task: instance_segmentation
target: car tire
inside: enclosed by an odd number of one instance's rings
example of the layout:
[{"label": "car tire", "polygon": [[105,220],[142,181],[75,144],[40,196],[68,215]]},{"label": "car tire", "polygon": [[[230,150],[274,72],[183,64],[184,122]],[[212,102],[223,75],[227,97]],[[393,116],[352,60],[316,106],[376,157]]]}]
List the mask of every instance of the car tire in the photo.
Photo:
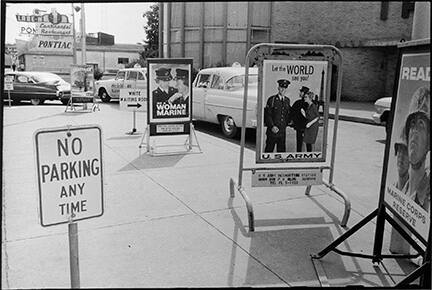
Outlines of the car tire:
[{"label": "car tire", "polygon": [[106,102],[110,102],[111,98],[108,94],[106,90],[103,88],[102,87],[99,91],[99,97],[102,101],[103,102],[108,103]]},{"label": "car tire", "polygon": [[44,100],[36,98],[32,99],[30,101],[32,105],[39,105],[43,104]]},{"label": "car tire", "polygon": [[222,116],[220,119],[220,121],[221,129],[224,135],[229,138],[232,138],[236,136],[238,129],[232,117],[230,116]]}]

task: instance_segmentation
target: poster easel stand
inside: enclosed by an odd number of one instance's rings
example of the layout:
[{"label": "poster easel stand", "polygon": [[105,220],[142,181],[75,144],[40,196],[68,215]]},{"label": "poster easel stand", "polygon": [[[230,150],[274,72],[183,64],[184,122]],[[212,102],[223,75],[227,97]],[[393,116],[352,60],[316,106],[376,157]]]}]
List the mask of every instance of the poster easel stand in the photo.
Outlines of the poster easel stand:
[{"label": "poster easel stand", "polygon": [[[386,211],[384,205],[371,213],[338,238],[324,249],[317,254],[311,256],[311,258],[317,273],[324,272],[321,264],[317,261],[332,251],[338,254],[346,256],[371,259],[373,263],[381,263],[382,259],[387,258],[401,259],[402,258],[416,258],[423,255],[423,264],[417,269],[396,285],[396,287],[402,286],[406,286],[414,281],[418,278],[421,277],[420,285],[422,285],[426,288],[430,289],[430,275],[429,280],[424,278],[424,273],[430,273],[431,269],[430,260],[430,250],[431,238],[429,233],[429,241],[426,243],[419,235],[418,238],[421,239],[426,246],[426,251],[422,249],[414,239],[408,234],[402,228]],[[337,249],[338,246],[368,223],[375,217],[377,217],[376,233],[374,243],[373,255],[348,252]],[[414,255],[400,254],[382,254],[382,247],[385,221],[388,221],[401,235],[418,253]]]},{"label": "poster easel stand", "polygon": [[[340,255],[362,258],[371,259],[373,263],[380,264],[384,258],[391,258],[395,259],[408,258],[414,259],[420,256],[423,258],[421,265],[393,287],[395,287],[431,289],[431,238],[432,224],[429,220],[429,229],[424,229],[430,232],[421,234],[411,225],[403,219],[397,217],[401,215],[391,205],[385,198],[387,187],[386,183],[390,149],[392,142],[392,137],[390,133],[387,136],[384,158],[384,164],[382,174],[379,203],[377,208],[367,216],[335,240],[324,249],[317,254],[311,255],[311,258],[321,284],[328,282],[322,265],[318,260],[322,258],[330,252],[334,252]],[[412,59],[424,55],[428,52],[430,53],[430,39],[422,39],[399,44],[399,57],[395,85],[389,119],[392,133],[395,125],[393,121],[397,120],[396,109],[396,104],[398,101],[399,90],[402,86],[399,74],[407,64],[402,61],[403,56],[409,55]],[[375,235],[372,254],[354,253],[340,250],[336,248],[355,233],[367,224],[376,217]],[[384,236],[384,230],[386,220],[401,236],[418,254],[383,254],[382,251]],[[418,285],[411,284],[419,279]],[[392,213],[396,217],[392,217],[388,212]],[[415,240],[411,235],[415,236]],[[416,264],[420,264],[417,260]]]},{"label": "poster easel stand", "polygon": [[[286,44],[263,43],[253,46],[248,52],[245,61],[245,82],[243,100],[243,109],[240,154],[238,180],[231,178],[229,183],[230,189],[230,198],[234,198],[236,189],[240,194],[246,203],[246,207],[248,214],[248,224],[250,233],[254,231],[254,216],[253,205],[243,186],[243,171],[274,170],[309,169],[329,170],[329,180],[323,180],[323,184],[342,198],[345,206],[343,217],[341,221],[341,226],[345,228],[350,214],[351,206],[350,200],[345,193],[333,184],[333,180],[335,156],[339,109],[342,83],[342,56],[340,52],[336,47],[328,45],[308,45]],[[300,50],[304,52],[309,51],[321,51],[319,52],[330,54],[326,59],[330,62],[338,67],[336,101],[333,131],[333,138],[330,165],[309,167],[305,168],[295,167],[281,167],[265,168],[261,167],[249,168],[244,168],[245,130],[247,106],[248,77],[250,58],[253,51],[258,53],[258,49],[263,47],[268,48],[281,48],[285,50],[298,51]],[[305,195],[309,195],[312,185],[306,186]],[[328,118],[328,111],[325,111],[325,118]]]},{"label": "poster easel stand", "polygon": [[[139,145],[139,148],[146,148],[146,151],[143,153],[148,153],[152,156],[165,156],[170,155],[189,154],[193,154],[202,153],[202,151],[198,141],[194,127],[192,123],[190,123],[190,131],[188,136],[183,144],[174,144],[156,145],[153,141],[153,144],[150,144],[150,125],[147,125],[144,133]],[[157,148],[176,147],[180,146],[184,146],[185,150],[179,151],[175,151],[157,152]],[[194,147],[199,151],[193,151]],[[152,136],[155,137],[157,136]]]},{"label": "poster easel stand", "polygon": [[[99,105],[100,104],[96,103],[94,96],[92,99],[92,102],[87,103],[88,102],[73,102],[73,98],[72,95],[71,95],[66,106],[65,111],[66,112],[91,112],[100,111]],[[76,110],[76,107],[78,106],[82,107],[82,110]],[[92,105],[89,109],[88,104],[89,104],[91,103]]]}]

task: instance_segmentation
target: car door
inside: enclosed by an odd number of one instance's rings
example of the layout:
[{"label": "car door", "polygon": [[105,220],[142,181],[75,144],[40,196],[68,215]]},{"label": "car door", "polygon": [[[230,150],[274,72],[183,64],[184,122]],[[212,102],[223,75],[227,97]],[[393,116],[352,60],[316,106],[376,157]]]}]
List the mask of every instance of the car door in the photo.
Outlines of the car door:
[{"label": "car door", "polygon": [[14,82],[14,89],[11,93],[11,98],[19,100],[28,100],[36,98],[43,99],[49,98],[48,99],[52,98],[56,96],[56,91],[53,86],[48,85],[40,83],[36,83],[30,76],[16,74]]},{"label": "car door", "polygon": [[123,88],[130,89],[136,89],[137,87],[137,78],[138,72],[136,71],[127,71],[125,79],[123,84]]},{"label": "car door", "polygon": [[212,74],[210,73],[204,73],[204,72],[198,74],[194,83],[193,98],[193,118],[200,120],[205,120],[205,100],[207,92],[207,90],[211,82]]},{"label": "car door", "polygon": [[138,71],[137,74],[136,88],[139,89],[146,89],[147,87],[147,79],[146,79],[144,71]]},{"label": "car door", "polygon": [[219,106],[224,104],[225,97],[224,86],[224,82],[222,76],[217,73],[214,73],[211,79],[210,85],[207,89],[206,94],[204,100],[204,117],[206,121],[214,123],[219,123],[218,116],[219,111],[224,109]]},{"label": "car door", "polygon": [[121,87],[122,89],[124,84],[125,79],[126,71],[119,71],[116,76],[113,83],[111,85],[111,92],[110,96],[113,98],[119,98],[119,94]]}]

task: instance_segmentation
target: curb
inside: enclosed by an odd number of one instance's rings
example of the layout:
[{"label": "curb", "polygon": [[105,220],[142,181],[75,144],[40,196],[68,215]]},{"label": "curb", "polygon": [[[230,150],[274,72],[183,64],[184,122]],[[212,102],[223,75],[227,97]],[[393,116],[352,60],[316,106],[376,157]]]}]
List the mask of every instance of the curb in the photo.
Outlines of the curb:
[{"label": "curb", "polygon": [[[378,126],[383,126],[383,125],[375,123],[373,120],[366,118],[350,116],[343,115],[339,115],[338,118],[340,120],[353,122],[366,124]],[[329,117],[330,119],[334,119],[334,114],[330,113],[329,112]]]}]

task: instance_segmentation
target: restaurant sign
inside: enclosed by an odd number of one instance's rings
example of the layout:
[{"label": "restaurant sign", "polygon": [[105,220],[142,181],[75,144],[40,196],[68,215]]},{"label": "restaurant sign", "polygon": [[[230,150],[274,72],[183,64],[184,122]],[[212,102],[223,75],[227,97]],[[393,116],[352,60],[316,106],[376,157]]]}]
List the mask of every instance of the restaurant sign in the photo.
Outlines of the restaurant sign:
[{"label": "restaurant sign", "polygon": [[37,12],[39,10],[35,9],[35,13],[32,15],[27,15],[29,14],[24,15],[16,14],[16,18],[18,22],[23,22],[44,23],[51,23],[55,25],[62,23],[69,23],[69,20],[67,16],[63,14],[58,13],[55,8],[53,8],[51,13],[42,15]]},{"label": "restaurant sign", "polygon": [[72,36],[72,23],[67,23],[55,24],[57,25],[50,23],[37,23],[35,29],[35,33],[33,34],[40,35],[53,35],[68,36]]}]

